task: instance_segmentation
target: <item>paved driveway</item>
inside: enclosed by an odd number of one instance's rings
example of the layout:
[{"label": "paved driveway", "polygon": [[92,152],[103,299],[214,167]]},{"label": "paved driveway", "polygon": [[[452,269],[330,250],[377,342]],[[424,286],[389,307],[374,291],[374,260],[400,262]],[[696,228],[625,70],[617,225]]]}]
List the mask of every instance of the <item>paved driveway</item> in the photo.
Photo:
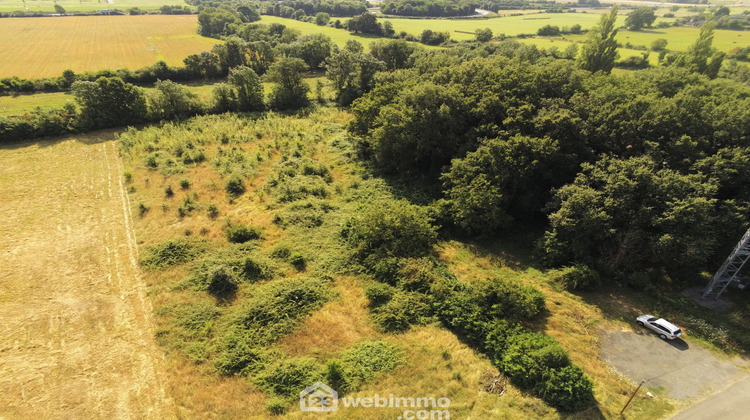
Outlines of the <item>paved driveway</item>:
[{"label": "paved driveway", "polygon": [[746,371],[739,367],[739,360],[731,360],[718,357],[706,349],[695,344],[678,339],[670,341],[662,340],[648,330],[636,326],[633,330],[601,331],[601,356],[625,376],[637,382],[643,379],[647,380],[644,386],[651,389],[663,387],[667,396],[679,400],[692,399],[708,392],[726,388],[730,384],[747,375]]}]

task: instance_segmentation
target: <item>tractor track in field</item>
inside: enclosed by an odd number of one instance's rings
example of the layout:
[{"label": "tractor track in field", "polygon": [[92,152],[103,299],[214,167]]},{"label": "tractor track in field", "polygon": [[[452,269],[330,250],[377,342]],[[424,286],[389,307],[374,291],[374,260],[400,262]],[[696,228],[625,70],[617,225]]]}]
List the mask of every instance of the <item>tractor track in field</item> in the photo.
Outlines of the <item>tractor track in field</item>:
[{"label": "tractor track in field", "polygon": [[69,139],[0,148],[0,220],[4,233],[0,246],[0,353],[0,418],[176,418],[176,408],[165,392],[162,354],[155,341],[151,304],[139,270],[128,195],[121,180],[122,167],[114,141],[83,142]]}]

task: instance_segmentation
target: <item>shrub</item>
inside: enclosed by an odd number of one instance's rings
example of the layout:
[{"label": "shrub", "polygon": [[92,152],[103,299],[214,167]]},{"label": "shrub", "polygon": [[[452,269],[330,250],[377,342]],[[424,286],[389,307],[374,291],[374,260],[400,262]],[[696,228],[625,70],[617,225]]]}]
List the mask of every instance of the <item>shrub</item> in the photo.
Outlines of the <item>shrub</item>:
[{"label": "shrub", "polygon": [[189,189],[191,185],[190,181],[186,178],[182,178],[179,182],[181,188],[184,189]]},{"label": "shrub", "polygon": [[526,389],[532,389],[543,381],[550,368],[560,368],[570,365],[569,355],[553,338],[536,333],[527,332],[509,337],[506,350],[496,362],[499,368],[517,385]]},{"label": "shrub", "polygon": [[341,356],[341,360],[344,367],[346,381],[349,385],[350,389],[354,390],[362,384],[375,378],[377,373],[392,370],[399,364],[401,357],[399,353],[395,347],[383,341],[366,341],[357,344],[352,348],[348,350]]},{"label": "shrub", "polygon": [[566,267],[557,271],[552,277],[553,281],[561,285],[568,290],[593,290],[599,286],[600,282],[600,277],[598,272],[582,264]]},{"label": "shrub", "polygon": [[340,360],[332,359],[327,362],[325,369],[325,383],[333,389],[337,391],[340,397],[352,389],[347,372],[345,367]]},{"label": "shrub", "polygon": [[186,238],[177,238],[179,239],[168,240],[150,247],[146,248],[146,254],[140,261],[141,265],[149,269],[162,269],[192,260],[206,250],[206,242],[199,240],[190,240]]},{"label": "shrub", "polygon": [[174,192],[172,187],[173,186],[169,185],[165,188],[165,195],[166,197],[170,197],[174,196]]},{"label": "shrub", "polygon": [[271,250],[271,254],[270,254],[272,257],[285,260],[290,257],[292,251],[291,250],[286,244],[278,244]]},{"label": "shrub", "polygon": [[219,355],[214,364],[218,372],[223,375],[241,375],[245,376],[260,369],[269,358],[267,351],[257,346],[253,341],[252,337],[239,329],[231,330],[221,341]]},{"label": "shrub", "polygon": [[244,243],[261,237],[261,229],[258,227],[228,222],[224,230],[228,241],[232,243]]},{"label": "shrub", "polygon": [[228,177],[225,185],[225,189],[228,195],[233,198],[242,195],[246,190],[243,178],[238,174],[234,173]]},{"label": "shrub", "polygon": [[213,295],[217,297],[224,297],[229,296],[235,293],[237,289],[237,284],[238,282],[235,273],[228,267],[221,265],[212,269],[208,277],[209,278],[209,282],[207,290]]},{"label": "shrub", "polygon": [[380,306],[390,301],[394,295],[395,289],[387,284],[378,283],[369,286],[363,290],[366,297],[370,302],[372,306]]},{"label": "shrub", "polygon": [[314,359],[306,357],[297,357],[281,360],[262,370],[254,377],[254,382],[261,388],[274,395],[290,397],[298,396],[301,391],[314,383],[323,379],[323,369]]},{"label": "shrub", "polygon": [[314,278],[289,278],[273,282],[256,289],[254,296],[242,306],[238,307],[232,323],[252,336],[258,345],[270,343],[290,332],[294,327],[299,319],[312,311],[334,296],[334,292],[329,288],[327,281]]},{"label": "shrub", "polygon": [[207,205],[207,211],[209,218],[214,219],[219,215],[218,209],[216,205],[212,203]]},{"label": "shrub", "polygon": [[429,305],[424,296],[413,293],[399,291],[395,293],[389,301],[381,306],[373,310],[372,314],[374,322],[385,332],[403,332],[409,329],[411,325],[420,324],[424,323],[430,314],[430,310]]},{"label": "shrub", "polygon": [[252,257],[249,257],[244,260],[242,271],[246,279],[252,281],[264,280],[273,278],[275,275],[275,271],[271,265],[263,258],[256,256]]},{"label": "shrub", "polygon": [[288,408],[288,402],[283,398],[276,397],[268,400],[266,404],[266,410],[272,415],[281,415],[286,413]]},{"label": "shrub", "polygon": [[355,248],[355,255],[371,270],[380,259],[391,257],[419,257],[429,253],[437,237],[436,229],[431,223],[431,218],[423,208],[409,204],[404,200],[399,201],[385,201],[371,205],[362,211],[360,217],[349,220],[342,232],[342,236]]},{"label": "shrub", "polygon": [[499,278],[494,278],[482,284],[477,292],[477,299],[479,304],[482,308],[485,315],[494,318],[501,319],[524,320],[532,317],[544,310],[545,298],[541,292],[530,286],[525,286],[522,284]]},{"label": "shrub", "polygon": [[593,392],[593,382],[576,366],[571,365],[560,368],[556,368],[550,369],[547,378],[536,387],[535,391],[549,404],[563,411],[570,412],[577,412],[592,406],[596,403]]},{"label": "shrub", "polygon": [[299,271],[304,271],[306,268],[307,261],[304,255],[300,253],[296,252],[292,254],[291,254],[289,258],[289,261],[292,266]]}]

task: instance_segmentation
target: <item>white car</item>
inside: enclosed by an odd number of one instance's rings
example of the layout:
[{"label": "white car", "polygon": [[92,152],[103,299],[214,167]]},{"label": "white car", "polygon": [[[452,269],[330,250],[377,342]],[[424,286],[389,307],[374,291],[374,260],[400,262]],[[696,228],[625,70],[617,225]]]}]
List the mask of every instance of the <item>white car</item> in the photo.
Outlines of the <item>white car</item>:
[{"label": "white car", "polygon": [[678,327],[662,318],[658,318],[645,314],[637,317],[637,322],[640,326],[644,326],[652,330],[658,334],[660,338],[665,340],[668,339],[673,340],[682,335],[681,331]]}]

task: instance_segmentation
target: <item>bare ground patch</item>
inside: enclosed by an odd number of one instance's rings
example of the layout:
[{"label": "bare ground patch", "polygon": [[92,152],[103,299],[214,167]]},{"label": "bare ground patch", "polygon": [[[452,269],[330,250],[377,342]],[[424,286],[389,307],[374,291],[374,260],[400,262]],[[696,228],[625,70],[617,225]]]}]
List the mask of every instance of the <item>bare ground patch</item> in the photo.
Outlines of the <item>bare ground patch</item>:
[{"label": "bare ground patch", "polygon": [[154,340],[151,305],[137,265],[136,244],[132,229],[128,199],[121,181],[122,170],[111,134],[103,134],[100,138],[86,137],[85,142],[72,139],[0,148],[0,223],[4,234],[0,244],[0,344],[0,418],[173,418],[176,411],[164,391],[161,372],[162,356]]}]

